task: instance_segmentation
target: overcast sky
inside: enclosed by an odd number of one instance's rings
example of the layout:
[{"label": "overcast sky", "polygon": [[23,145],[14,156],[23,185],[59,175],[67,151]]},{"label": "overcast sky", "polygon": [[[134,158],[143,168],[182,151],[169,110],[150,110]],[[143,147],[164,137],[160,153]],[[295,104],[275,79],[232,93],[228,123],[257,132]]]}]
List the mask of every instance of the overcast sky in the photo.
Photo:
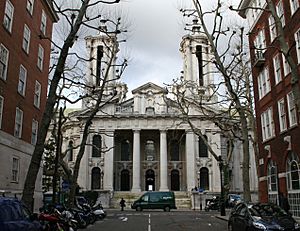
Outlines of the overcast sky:
[{"label": "overcast sky", "polygon": [[[178,9],[191,5],[191,0],[127,0],[121,5],[123,13],[127,14],[127,19],[130,23],[130,35],[126,43],[122,45],[122,51],[126,53],[130,58],[130,62],[122,79],[123,82],[127,83],[130,92],[135,88],[140,86],[148,82],[152,82],[163,86],[164,83],[171,83],[172,79],[180,76],[180,71],[182,70],[183,62],[179,48],[182,36],[188,32],[183,30],[184,25],[182,15]],[[206,6],[212,4],[213,0],[203,0]],[[237,5],[240,0],[232,0],[233,4]],[[227,4],[232,1],[226,0]]]}]

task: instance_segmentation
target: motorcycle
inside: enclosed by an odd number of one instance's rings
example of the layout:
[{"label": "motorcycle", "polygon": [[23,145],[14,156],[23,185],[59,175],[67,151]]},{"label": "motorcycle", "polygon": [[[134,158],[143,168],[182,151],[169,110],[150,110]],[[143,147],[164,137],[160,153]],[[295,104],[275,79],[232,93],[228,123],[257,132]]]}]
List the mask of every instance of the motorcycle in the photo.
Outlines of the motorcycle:
[{"label": "motorcycle", "polygon": [[214,197],[213,199],[207,201],[207,203],[205,207],[205,211],[216,210],[218,210],[219,212],[220,208],[220,203],[219,198]]}]

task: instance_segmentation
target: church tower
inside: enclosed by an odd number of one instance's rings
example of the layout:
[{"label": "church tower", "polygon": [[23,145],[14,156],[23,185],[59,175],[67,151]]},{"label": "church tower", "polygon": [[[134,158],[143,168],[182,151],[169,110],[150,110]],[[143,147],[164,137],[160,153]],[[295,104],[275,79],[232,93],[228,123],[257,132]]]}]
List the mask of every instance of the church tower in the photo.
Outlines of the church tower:
[{"label": "church tower", "polygon": [[[89,54],[88,69],[87,84],[90,88],[87,88],[87,93],[90,94],[92,89],[95,93],[102,88],[101,87],[104,82],[105,86],[103,96],[104,101],[106,97],[110,97],[117,94],[126,94],[127,90],[127,86],[119,82],[118,71],[116,68],[117,53],[119,52],[119,46],[117,38],[114,34],[108,33],[104,33],[107,31],[107,27],[104,25],[100,27],[100,31],[98,35],[94,36],[89,36],[85,38],[86,42],[86,46]],[[83,103],[83,108],[87,107],[91,103],[89,99],[85,99]]]},{"label": "church tower", "polygon": [[212,70],[212,65],[211,61],[213,56],[210,52],[210,46],[208,42],[207,36],[201,30],[201,25],[199,24],[197,19],[194,19],[191,28],[191,32],[183,37],[180,46],[180,50],[183,56],[183,77],[186,85],[189,89],[188,94],[193,95],[200,95],[203,97],[209,97],[213,94],[213,90],[214,84]]}]

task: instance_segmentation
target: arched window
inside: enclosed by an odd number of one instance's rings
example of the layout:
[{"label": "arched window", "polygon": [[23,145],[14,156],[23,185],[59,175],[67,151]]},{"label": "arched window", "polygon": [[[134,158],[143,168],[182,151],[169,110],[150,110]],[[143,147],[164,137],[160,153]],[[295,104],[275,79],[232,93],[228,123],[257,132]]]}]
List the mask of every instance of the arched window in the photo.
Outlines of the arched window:
[{"label": "arched window", "polygon": [[[204,141],[201,137],[200,135],[199,137],[199,157],[208,157],[208,150],[206,145]],[[207,137],[205,134],[204,137],[206,140],[207,142]]]},{"label": "arched window", "polygon": [[95,189],[100,189],[101,183],[101,171],[99,167],[94,167],[92,170],[91,184],[91,188],[92,190]]},{"label": "arched window", "polygon": [[67,153],[68,159],[68,161],[73,161],[73,141],[69,141],[68,148],[66,149],[68,149],[67,151],[68,155]]},{"label": "arched window", "polygon": [[92,152],[92,157],[101,157],[102,140],[102,139],[100,135],[94,135],[93,138],[93,143],[92,141],[93,145]]},{"label": "arched window", "polygon": [[179,144],[178,140],[172,140],[171,143],[171,154],[170,152],[171,157],[171,161],[179,161]]},{"label": "arched window", "polygon": [[269,160],[267,173],[268,183],[268,191],[269,193],[276,192],[277,194],[277,167],[274,161],[271,160],[270,162]]},{"label": "arched window", "polygon": [[290,153],[287,160],[287,182],[288,190],[299,190],[300,188],[300,171],[299,164],[300,166],[299,158],[296,154],[292,153]]},{"label": "arched window", "polygon": [[150,161],[154,161],[155,159],[156,153],[155,148],[155,144],[153,140],[147,140],[146,143],[145,148],[145,152],[146,160]]},{"label": "arched window", "polygon": [[122,170],[121,173],[121,191],[129,191],[130,189],[130,176],[129,171],[125,169],[126,170]]},{"label": "arched window", "polygon": [[171,173],[171,190],[174,191],[179,191],[180,189],[180,175],[178,170],[172,170]]},{"label": "arched window", "polygon": [[130,159],[130,144],[129,140],[123,140],[121,144],[121,161],[129,161]]},{"label": "arched window", "polygon": [[205,190],[209,190],[209,172],[208,168],[204,167],[203,166],[200,170],[200,188]]}]

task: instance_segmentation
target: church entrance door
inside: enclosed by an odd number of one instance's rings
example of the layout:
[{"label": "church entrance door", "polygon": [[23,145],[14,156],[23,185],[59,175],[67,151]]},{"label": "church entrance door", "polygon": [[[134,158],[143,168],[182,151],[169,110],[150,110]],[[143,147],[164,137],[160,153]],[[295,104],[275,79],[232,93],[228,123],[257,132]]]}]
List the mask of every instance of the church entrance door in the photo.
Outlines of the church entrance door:
[{"label": "church entrance door", "polygon": [[154,191],[155,189],[155,174],[153,170],[151,169],[150,169],[146,171],[145,178],[145,191]]},{"label": "church entrance door", "polygon": [[174,191],[179,191],[180,189],[180,175],[178,170],[172,170],[171,173],[171,190]]},{"label": "church entrance door", "polygon": [[130,175],[128,170],[123,170],[121,173],[121,191],[129,191],[130,189]]}]

